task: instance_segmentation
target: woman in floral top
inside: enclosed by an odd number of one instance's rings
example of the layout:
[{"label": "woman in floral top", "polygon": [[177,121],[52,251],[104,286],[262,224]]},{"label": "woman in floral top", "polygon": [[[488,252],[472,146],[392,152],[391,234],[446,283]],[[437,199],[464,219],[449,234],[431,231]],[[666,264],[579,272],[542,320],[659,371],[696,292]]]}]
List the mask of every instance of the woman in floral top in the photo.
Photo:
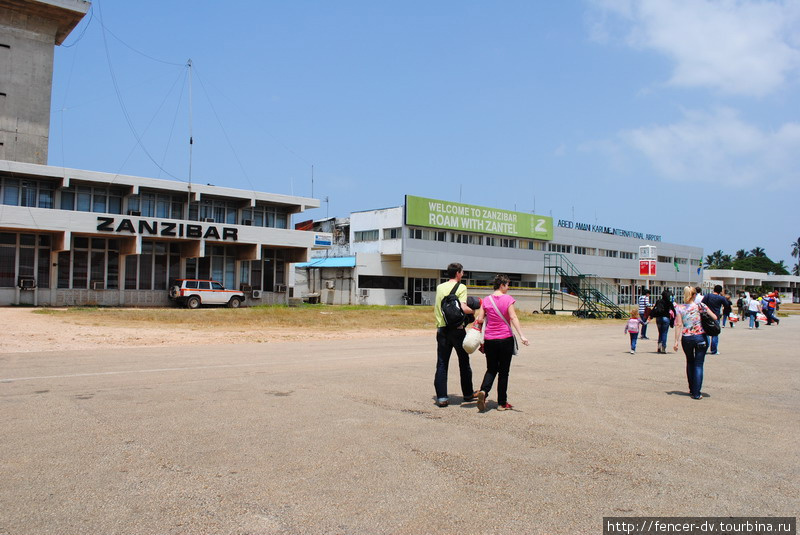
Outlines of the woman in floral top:
[{"label": "woman in floral top", "polygon": [[677,353],[679,338],[686,357],[686,370],[691,398],[697,400],[701,399],[701,389],[703,378],[703,368],[707,347],[707,339],[702,327],[701,316],[701,310],[717,320],[715,314],[708,309],[703,303],[695,303],[696,289],[688,285],[684,289],[684,304],[675,306],[676,315],[675,322],[675,342],[673,348]]}]

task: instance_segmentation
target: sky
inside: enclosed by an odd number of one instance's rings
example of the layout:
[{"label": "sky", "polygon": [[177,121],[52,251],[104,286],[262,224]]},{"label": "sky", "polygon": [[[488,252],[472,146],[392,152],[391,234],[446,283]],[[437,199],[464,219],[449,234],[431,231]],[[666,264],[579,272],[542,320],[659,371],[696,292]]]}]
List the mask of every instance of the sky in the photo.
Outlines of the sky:
[{"label": "sky", "polygon": [[248,0],[233,2],[140,0],[133,2],[94,0],[87,16],[55,52],[49,165],[176,180],[321,199],[321,207],[295,216],[295,220],[348,216],[351,212],[403,205],[405,194],[549,216],[555,218],[661,235],[664,242],[702,247],[706,253],[763,247],[770,258],[794,266],[790,244],[800,238],[800,2],[725,0],[385,0]]}]

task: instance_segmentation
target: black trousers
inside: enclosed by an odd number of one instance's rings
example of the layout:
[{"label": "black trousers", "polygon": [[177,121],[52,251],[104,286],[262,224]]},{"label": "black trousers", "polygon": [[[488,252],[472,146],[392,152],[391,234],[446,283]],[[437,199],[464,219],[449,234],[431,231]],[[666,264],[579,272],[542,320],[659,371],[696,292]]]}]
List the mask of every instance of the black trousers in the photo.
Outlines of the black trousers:
[{"label": "black trousers", "polygon": [[507,403],[507,395],[508,379],[514,347],[514,340],[512,336],[508,338],[493,340],[485,340],[484,346],[487,364],[487,369],[480,390],[488,394],[491,389],[496,376],[498,378],[497,393],[498,404],[501,405]]},{"label": "black trousers", "polygon": [[436,335],[437,343],[437,364],[434,383],[437,399],[443,399],[449,397],[447,388],[449,361],[454,348],[458,357],[462,393],[465,398],[472,398],[474,393],[472,379],[472,371],[470,366],[469,355],[463,348],[463,341],[466,334],[465,329],[459,329],[439,327]]}]

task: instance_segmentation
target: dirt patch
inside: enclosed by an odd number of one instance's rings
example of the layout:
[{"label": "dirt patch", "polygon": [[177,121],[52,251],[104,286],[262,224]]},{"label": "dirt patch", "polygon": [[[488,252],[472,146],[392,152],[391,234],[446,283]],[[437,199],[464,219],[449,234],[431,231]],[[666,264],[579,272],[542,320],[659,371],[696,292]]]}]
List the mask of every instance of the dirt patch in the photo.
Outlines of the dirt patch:
[{"label": "dirt patch", "polygon": [[[42,313],[42,309],[7,307],[0,309],[0,319],[5,327],[0,333],[0,353],[54,351],[132,347],[186,346],[200,341],[204,345],[264,343],[310,339],[323,340],[381,338],[433,334],[434,330],[430,310],[416,310],[409,313],[393,310],[329,311],[309,310],[287,320],[287,314],[299,314],[294,310],[271,321],[263,315],[252,317],[253,310],[210,309],[191,312],[173,309],[135,310],[114,310],[75,311],[68,309],[47,309],[48,313]],[[522,318],[524,331],[579,328],[583,320],[538,315]],[[332,322],[336,315],[358,317],[358,321],[347,321]],[[231,319],[230,313],[239,315]]]}]

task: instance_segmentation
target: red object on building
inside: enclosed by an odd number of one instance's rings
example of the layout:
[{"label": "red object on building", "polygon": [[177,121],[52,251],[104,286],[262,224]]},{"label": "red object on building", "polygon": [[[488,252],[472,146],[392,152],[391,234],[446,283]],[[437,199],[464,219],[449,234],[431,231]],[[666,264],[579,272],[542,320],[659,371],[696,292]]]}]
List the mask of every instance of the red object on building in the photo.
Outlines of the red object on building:
[{"label": "red object on building", "polygon": [[640,276],[656,276],[656,260],[640,260]]}]

